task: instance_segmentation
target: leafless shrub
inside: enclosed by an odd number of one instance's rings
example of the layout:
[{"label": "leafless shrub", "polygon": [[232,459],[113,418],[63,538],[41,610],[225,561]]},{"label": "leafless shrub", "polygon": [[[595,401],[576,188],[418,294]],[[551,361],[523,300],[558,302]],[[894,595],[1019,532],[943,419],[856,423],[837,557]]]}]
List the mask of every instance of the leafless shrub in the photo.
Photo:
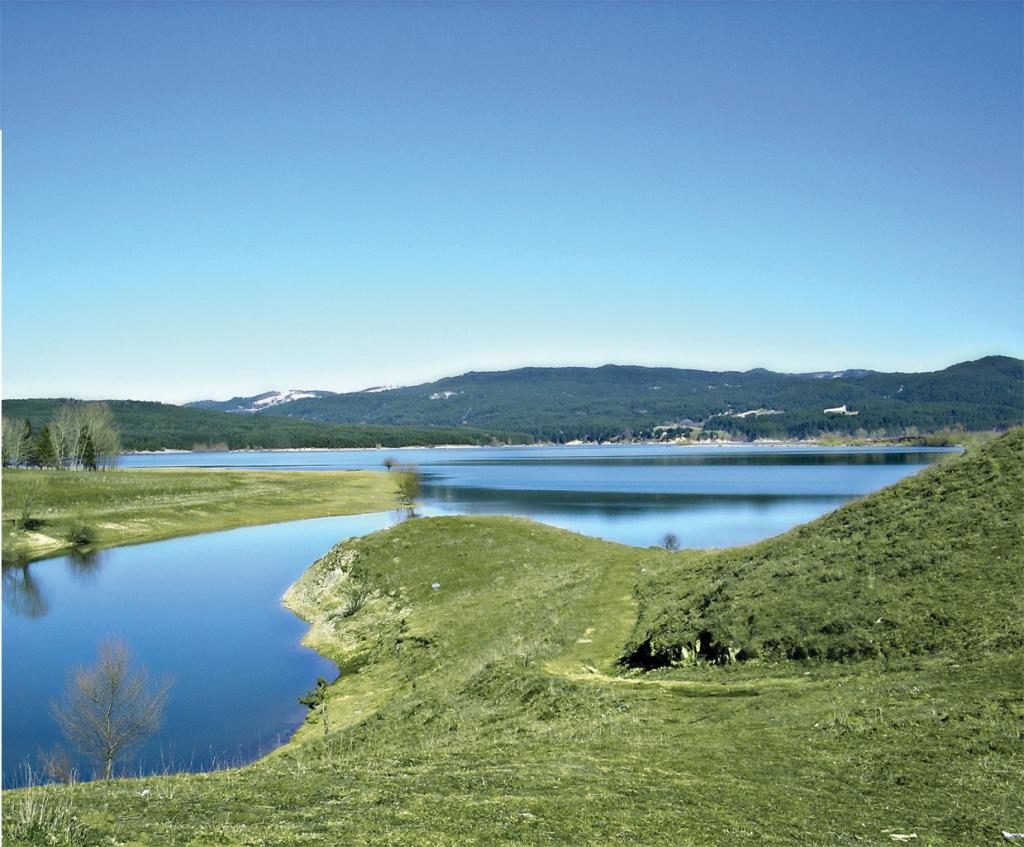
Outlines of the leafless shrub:
[{"label": "leafless shrub", "polygon": [[100,644],[96,664],[88,668],[78,667],[71,672],[62,700],[53,704],[52,712],[68,741],[102,767],[104,778],[111,779],[118,756],[142,741],[158,729],[171,684],[169,678],[151,685],[146,668],[132,664],[130,652],[123,641],[109,638]]}]

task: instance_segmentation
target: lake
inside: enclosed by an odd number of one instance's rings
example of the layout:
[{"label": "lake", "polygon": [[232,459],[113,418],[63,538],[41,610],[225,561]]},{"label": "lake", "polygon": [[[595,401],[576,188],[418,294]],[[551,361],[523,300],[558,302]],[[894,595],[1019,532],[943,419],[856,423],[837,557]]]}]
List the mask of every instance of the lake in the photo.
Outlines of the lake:
[{"label": "lake", "polygon": [[123,467],[209,467],[310,470],[381,469],[385,459],[417,466],[424,475],[423,514],[517,514],[590,535],[637,546],[659,545],[667,533],[675,534],[682,546],[707,548],[751,543],[813,519],[850,500],[891,484],[951,452],[920,448],[853,448],[616,445],[611,446],[475,448],[151,454],[124,456]]},{"label": "lake", "polygon": [[[162,729],[127,767],[134,774],[245,763],[285,741],[307,711],[295,699],[323,676],[334,679],[334,665],[298,644],[306,625],[280,605],[280,596],[311,563],[341,539],[390,526],[398,517],[386,513],[302,521],[227,531],[105,551],[86,561],[63,557],[4,570],[3,663],[3,784],[19,784],[19,768],[62,741],[48,710],[73,665],[93,663],[98,642],[109,635],[121,636],[155,677],[170,673],[175,679]],[[658,544],[671,532],[685,547],[717,547],[754,542],[815,518],[852,499],[888,485],[941,459],[949,451],[920,449],[614,446],[267,452],[132,455],[124,457],[122,467],[216,467],[307,470],[382,469],[385,458],[420,467],[425,479],[420,514],[517,514],[579,532],[639,546]],[[83,776],[91,767],[78,760]]]},{"label": "lake", "polygon": [[[131,763],[130,772],[199,769],[249,761],[286,740],[307,712],[295,699],[313,686],[318,675],[334,680],[334,665],[299,643],[307,625],[280,604],[280,597],[311,563],[343,537],[364,534],[391,524],[391,514],[318,519],[228,531],[101,551],[89,562],[62,557],[4,570],[3,665],[3,785],[17,784],[23,764],[63,742],[48,706],[61,695],[70,668],[94,663],[98,642],[109,636],[122,637],[155,678],[169,673],[175,678],[162,729]],[[91,764],[77,760],[81,775],[90,776]]]}]

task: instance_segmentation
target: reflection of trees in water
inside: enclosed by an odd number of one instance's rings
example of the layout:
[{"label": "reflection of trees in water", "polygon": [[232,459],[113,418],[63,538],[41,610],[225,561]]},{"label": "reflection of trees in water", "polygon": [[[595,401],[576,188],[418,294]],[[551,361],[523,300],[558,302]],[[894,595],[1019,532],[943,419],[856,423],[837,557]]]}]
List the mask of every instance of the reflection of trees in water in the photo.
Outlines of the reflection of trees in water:
[{"label": "reflection of trees in water", "polygon": [[660,455],[639,455],[619,448],[611,448],[621,455],[590,455],[570,454],[509,459],[493,457],[457,460],[448,465],[441,464],[442,471],[430,473],[431,477],[441,479],[445,477],[444,469],[448,467],[478,466],[487,467],[547,467],[600,466],[620,467],[739,466],[881,465],[930,464],[940,460],[943,450],[911,450],[896,448],[796,448],[737,447],[730,448],[712,447],[713,453],[692,451],[691,447],[681,448],[666,447],[654,448],[664,452]]},{"label": "reflection of trees in water", "polygon": [[65,561],[70,575],[78,582],[82,584],[90,584],[96,581],[102,562],[102,551],[96,550],[85,550],[74,548]]},{"label": "reflection of trees in water", "polygon": [[830,494],[734,494],[582,490],[556,490],[477,488],[428,484],[423,487],[425,504],[457,509],[469,513],[505,513],[544,517],[551,514],[571,516],[630,517],[658,513],[668,516],[686,515],[691,516],[703,510],[741,507],[766,511],[785,505],[821,505],[824,510],[850,498],[844,495]]},{"label": "reflection of trees in water", "polygon": [[412,518],[418,517],[418,516],[413,507],[406,507],[391,511],[392,526],[396,526]]},{"label": "reflection of trees in water", "polygon": [[[46,615],[49,610],[49,603],[40,585],[33,577],[32,569],[35,563],[30,563],[10,557],[2,566],[2,587],[4,608],[12,614],[25,617],[36,618]],[[82,585],[96,582],[102,564],[104,551],[76,549],[63,558],[70,576]]]},{"label": "reflection of trees in water", "polygon": [[2,569],[2,588],[4,609],[13,614],[31,618],[38,618],[47,614],[49,605],[39,586],[32,577],[31,566],[27,564],[18,564],[4,563]]}]

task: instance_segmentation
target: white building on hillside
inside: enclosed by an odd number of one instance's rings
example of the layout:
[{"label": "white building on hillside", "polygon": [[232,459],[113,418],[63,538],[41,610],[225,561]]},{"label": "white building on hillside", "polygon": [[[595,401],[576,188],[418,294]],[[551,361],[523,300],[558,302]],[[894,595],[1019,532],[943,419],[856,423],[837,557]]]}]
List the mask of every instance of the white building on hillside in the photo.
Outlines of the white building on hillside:
[{"label": "white building on hillside", "polygon": [[824,414],[834,414],[851,416],[858,415],[859,411],[849,411],[845,403],[842,406],[823,410]]}]

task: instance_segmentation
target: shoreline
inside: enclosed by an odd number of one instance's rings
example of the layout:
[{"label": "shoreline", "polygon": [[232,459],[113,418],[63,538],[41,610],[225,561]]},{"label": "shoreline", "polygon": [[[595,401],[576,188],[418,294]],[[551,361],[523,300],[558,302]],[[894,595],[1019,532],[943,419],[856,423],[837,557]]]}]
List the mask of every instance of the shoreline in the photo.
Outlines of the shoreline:
[{"label": "shoreline", "polygon": [[[263,471],[174,467],[116,471],[117,487],[111,488],[108,472],[89,473],[48,470],[4,470],[4,564],[20,565],[74,553],[89,555],[103,549],[252,526],[305,519],[391,511],[401,506],[394,479],[382,470],[339,470],[315,472],[288,469]],[[32,528],[17,526],[15,516],[27,497],[31,505]],[[73,498],[65,494],[67,485],[73,486]],[[83,536],[79,542],[72,540],[76,532]],[[175,497],[168,499],[168,484]]]},{"label": "shoreline", "polygon": [[302,447],[280,448],[242,448],[223,450],[199,450],[168,448],[157,450],[128,450],[120,452],[120,456],[231,454],[260,453],[306,453],[391,452],[417,450],[539,449],[544,448],[607,447],[663,447],[669,449],[710,448],[746,448],[757,447],[772,448],[787,447],[854,448],[897,447],[931,449],[964,449],[972,439],[966,438],[959,442],[937,445],[919,443],[927,436],[904,439],[897,438],[873,440],[839,440],[803,439],[797,440],[775,439],[759,439],[752,441],[671,442],[654,440],[592,442],[572,441],[563,443],[549,442],[534,442],[526,444],[505,444],[491,445],[469,444],[409,445],[397,447]]}]

